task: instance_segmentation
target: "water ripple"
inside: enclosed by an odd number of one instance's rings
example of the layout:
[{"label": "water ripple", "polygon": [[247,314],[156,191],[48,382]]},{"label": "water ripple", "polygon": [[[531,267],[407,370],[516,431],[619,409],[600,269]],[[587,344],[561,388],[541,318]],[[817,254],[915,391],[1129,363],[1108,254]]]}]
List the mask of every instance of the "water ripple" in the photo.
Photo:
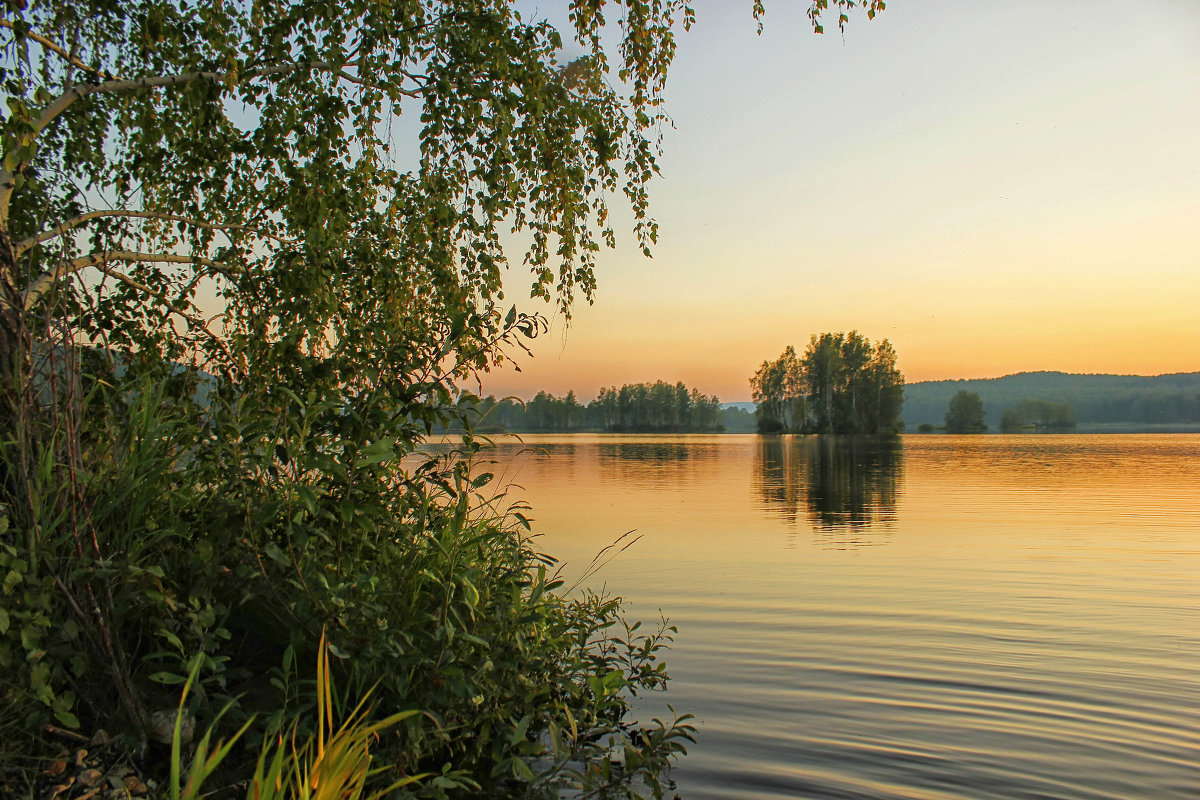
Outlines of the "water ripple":
[{"label": "water ripple", "polygon": [[669,695],[641,699],[652,714],[666,702],[697,714],[700,739],[675,773],[681,797],[842,800],[1193,800],[1200,796],[1200,487],[1200,436],[906,437],[902,453],[781,440],[765,445],[752,437],[708,437],[691,447],[688,437],[625,448],[583,438],[526,467],[521,477],[549,550],[580,563],[630,527],[646,536],[599,578],[644,617],[665,609],[680,632],[667,661],[674,677]]}]

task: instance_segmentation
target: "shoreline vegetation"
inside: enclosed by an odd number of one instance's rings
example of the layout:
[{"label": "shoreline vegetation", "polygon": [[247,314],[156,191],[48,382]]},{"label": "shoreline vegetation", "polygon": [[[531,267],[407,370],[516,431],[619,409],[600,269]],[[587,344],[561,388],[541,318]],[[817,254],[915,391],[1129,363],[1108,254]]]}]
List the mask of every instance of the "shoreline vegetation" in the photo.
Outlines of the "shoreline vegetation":
[{"label": "shoreline vegetation", "polygon": [[601,389],[597,397],[588,402],[580,402],[572,390],[560,398],[541,390],[527,403],[511,397],[499,400],[494,396],[462,398],[459,404],[462,417],[470,420],[475,432],[483,434],[510,433],[702,433],[747,432],[754,430],[754,415],[743,409],[723,407],[717,397],[705,395],[681,382],[671,384],[661,380]]},{"label": "shoreline vegetation", "polygon": [[[943,420],[949,402],[958,390],[978,395],[983,406],[983,418],[977,422],[991,433],[1200,433],[1200,372],[1157,376],[1093,375],[1052,372],[1021,373],[989,379],[904,383],[900,419],[904,433],[930,434],[948,432]],[[601,390],[600,397],[583,403],[572,390],[559,397],[542,390],[532,399],[465,396],[460,403],[471,415],[476,433],[761,433],[754,402],[723,403],[716,396],[706,396],[680,382],[659,381]],[[669,409],[700,408],[697,398],[707,407],[700,417],[688,410],[671,418]],[[622,420],[612,407],[630,409],[635,402],[645,405]],[[665,424],[632,424],[645,418],[670,420]],[[601,400],[607,398],[610,410],[600,411]],[[778,359],[770,368],[779,370]]]}]

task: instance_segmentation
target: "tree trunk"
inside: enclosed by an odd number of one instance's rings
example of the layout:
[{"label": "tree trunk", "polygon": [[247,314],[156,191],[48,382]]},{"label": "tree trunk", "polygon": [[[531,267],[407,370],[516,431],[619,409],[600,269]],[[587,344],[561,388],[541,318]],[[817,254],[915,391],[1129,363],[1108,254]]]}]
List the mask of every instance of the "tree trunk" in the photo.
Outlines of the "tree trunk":
[{"label": "tree trunk", "polygon": [[9,450],[8,456],[0,462],[2,484],[7,498],[14,499],[19,496],[20,488],[23,484],[24,459],[21,454],[25,449],[20,445],[23,426],[24,396],[30,389],[31,368],[30,337],[25,322],[23,298],[18,288],[20,284],[13,244],[6,228],[0,225],[0,444]]}]

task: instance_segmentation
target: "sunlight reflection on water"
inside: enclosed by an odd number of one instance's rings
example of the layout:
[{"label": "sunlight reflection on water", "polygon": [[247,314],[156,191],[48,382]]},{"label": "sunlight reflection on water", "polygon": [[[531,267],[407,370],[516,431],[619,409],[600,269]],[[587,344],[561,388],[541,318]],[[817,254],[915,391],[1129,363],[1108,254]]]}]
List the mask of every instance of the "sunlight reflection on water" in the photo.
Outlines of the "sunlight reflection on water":
[{"label": "sunlight reflection on water", "polygon": [[541,547],[564,560],[568,576],[626,530],[636,529],[644,538],[590,581],[630,599],[634,615],[656,617],[660,607],[681,630],[668,661],[674,679],[666,699],[700,719],[700,740],[674,774],[682,797],[933,798],[1196,798],[1200,793],[1200,437],[1192,435],[1106,436],[906,436],[898,448],[860,441],[742,436],[584,436],[524,437],[525,445],[503,444],[489,458],[523,489],[513,491],[531,503]]}]

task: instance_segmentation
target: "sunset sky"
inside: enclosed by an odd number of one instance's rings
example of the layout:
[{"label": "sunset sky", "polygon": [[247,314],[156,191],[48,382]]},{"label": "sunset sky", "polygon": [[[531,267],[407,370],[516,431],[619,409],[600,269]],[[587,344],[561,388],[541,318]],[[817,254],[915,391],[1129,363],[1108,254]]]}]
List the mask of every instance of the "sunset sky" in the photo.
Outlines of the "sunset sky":
[{"label": "sunset sky", "polygon": [[[484,392],[529,397],[540,389],[592,398],[600,386],[650,380],[681,380],[727,402],[749,399],[748,376],[790,343],[802,350],[811,333],[857,329],[871,339],[890,338],[908,381],[993,376],[1028,370],[1153,374],[1200,370],[1200,1],[1186,0],[1024,2],[1020,0],[893,0],[877,19],[853,18],[842,37],[831,23],[822,37],[810,34],[801,3],[768,2],[763,35],[757,36],[748,1],[699,0],[697,26],[681,36],[666,95],[676,130],[667,131],[661,178],[650,187],[661,238],[652,260],[643,259],[627,233],[616,250],[600,254],[596,305],[579,304],[570,328],[552,314],[553,329],[520,362],[522,372],[503,369],[485,379]],[[510,297],[525,296],[516,277]]]}]

